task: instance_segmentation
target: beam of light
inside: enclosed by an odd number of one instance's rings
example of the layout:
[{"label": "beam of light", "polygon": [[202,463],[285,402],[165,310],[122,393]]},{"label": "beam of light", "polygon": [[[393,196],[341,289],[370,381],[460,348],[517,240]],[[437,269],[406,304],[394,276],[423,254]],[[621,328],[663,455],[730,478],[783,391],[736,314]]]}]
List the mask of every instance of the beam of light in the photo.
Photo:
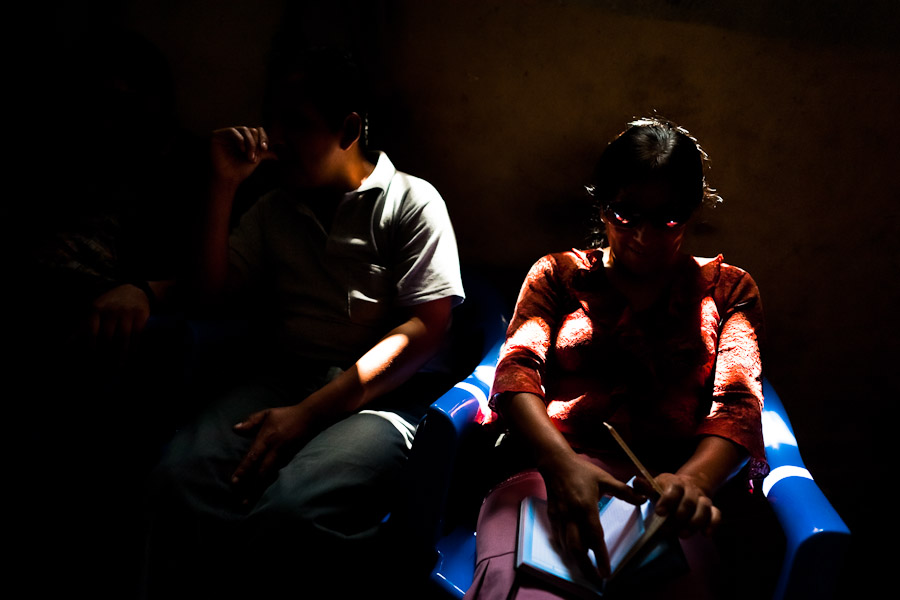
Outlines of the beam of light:
[{"label": "beam of light", "polygon": [[806,468],[790,465],[786,465],[777,468],[770,472],[763,482],[763,494],[767,497],[772,487],[784,479],[791,477],[800,477],[812,480],[813,478]]},{"label": "beam of light", "polygon": [[496,367],[489,365],[480,365],[474,369],[474,376],[480,381],[488,386],[492,385]]},{"label": "beam of light", "polygon": [[796,447],[798,444],[796,439],[789,426],[777,412],[763,410],[761,416],[764,442],[766,447],[776,449],[782,444]]}]

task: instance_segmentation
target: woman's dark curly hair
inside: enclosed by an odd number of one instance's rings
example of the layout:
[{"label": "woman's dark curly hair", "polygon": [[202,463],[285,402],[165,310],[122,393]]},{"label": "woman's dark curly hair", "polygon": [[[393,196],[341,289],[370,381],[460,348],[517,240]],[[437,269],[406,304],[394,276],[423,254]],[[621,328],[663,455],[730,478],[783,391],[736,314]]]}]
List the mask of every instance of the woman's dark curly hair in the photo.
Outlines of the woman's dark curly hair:
[{"label": "woman's dark curly hair", "polygon": [[588,241],[590,247],[601,247],[607,244],[605,227],[600,218],[603,207],[612,202],[623,188],[631,184],[661,180],[671,184],[677,202],[692,212],[702,204],[713,206],[723,201],[706,182],[704,170],[710,160],[695,138],[685,129],[663,118],[655,116],[635,120],[629,123],[627,128],[609,143],[598,162],[592,177],[592,183],[586,188],[593,201],[592,226]]}]

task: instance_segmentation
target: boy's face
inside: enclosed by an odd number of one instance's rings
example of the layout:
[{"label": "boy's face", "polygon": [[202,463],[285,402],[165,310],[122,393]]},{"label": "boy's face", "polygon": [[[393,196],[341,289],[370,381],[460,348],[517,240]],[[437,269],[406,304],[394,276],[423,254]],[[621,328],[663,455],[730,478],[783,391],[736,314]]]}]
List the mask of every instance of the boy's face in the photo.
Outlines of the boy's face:
[{"label": "boy's face", "polygon": [[327,187],[335,182],[344,152],[341,146],[341,130],[333,131],[313,103],[298,93],[288,90],[278,95],[272,109],[272,116],[268,129],[272,150],[277,154],[286,178],[285,182],[289,187],[297,189],[306,189]]}]

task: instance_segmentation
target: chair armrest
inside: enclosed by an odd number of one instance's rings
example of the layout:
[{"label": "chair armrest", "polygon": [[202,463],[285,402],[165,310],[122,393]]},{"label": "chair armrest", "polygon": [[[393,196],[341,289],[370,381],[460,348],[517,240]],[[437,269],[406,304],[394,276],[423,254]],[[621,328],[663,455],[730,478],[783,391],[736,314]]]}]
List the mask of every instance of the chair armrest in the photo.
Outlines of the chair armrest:
[{"label": "chair armrest", "polygon": [[480,416],[487,408],[487,400],[502,341],[498,341],[466,379],[458,383],[431,405],[419,426],[407,465],[408,491],[389,519],[394,535],[402,538],[404,546],[413,558],[426,563],[423,568],[430,570],[437,558],[435,551],[436,544],[442,533],[448,493],[453,475],[459,448],[468,435],[478,430]]},{"label": "chair armrest", "polygon": [[440,419],[448,422],[457,437],[461,436],[468,430],[482,420],[489,410],[488,406],[488,396],[493,381],[494,371],[499,358],[499,354],[503,341],[501,340],[494,343],[484,356],[479,364],[467,378],[460,382],[430,406],[426,419],[430,416],[432,420]]},{"label": "chair armrest", "polygon": [[763,387],[765,402],[762,418],[767,459],[771,470],[763,482],[763,492],[771,505],[784,531],[786,541],[784,561],[774,597],[777,600],[784,598],[826,598],[831,595],[849,542],[850,531],[814,481],[802,460],[792,426],[780,398],[767,380]]}]

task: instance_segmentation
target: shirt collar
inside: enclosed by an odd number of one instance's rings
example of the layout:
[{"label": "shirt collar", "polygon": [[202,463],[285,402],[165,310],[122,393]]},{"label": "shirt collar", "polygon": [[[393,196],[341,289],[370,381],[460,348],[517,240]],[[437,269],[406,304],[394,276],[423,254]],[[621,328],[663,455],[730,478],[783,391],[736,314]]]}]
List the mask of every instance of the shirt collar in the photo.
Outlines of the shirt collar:
[{"label": "shirt collar", "polygon": [[352,193],[359,194],[372,189],[376,189],[387,190],[390,182],[396,172],[395,168],[384,152],[378,152],[378,158],[374,170],[359,187]]},{"label": "shirt collar", "polygon": [[[396,169],[385,153],[378,151],[377,156],[376,165],[372,172],[358,188],[345,194],[340,202],[350,202],[359,197],[368,190],[379,189],[383,192],[387,190],[390,182],[396,172]],[[298,211],[309,216],[318,223],[318,220],[314,213],[308,206],[302,197],[296,198],[296,207]]]}]

